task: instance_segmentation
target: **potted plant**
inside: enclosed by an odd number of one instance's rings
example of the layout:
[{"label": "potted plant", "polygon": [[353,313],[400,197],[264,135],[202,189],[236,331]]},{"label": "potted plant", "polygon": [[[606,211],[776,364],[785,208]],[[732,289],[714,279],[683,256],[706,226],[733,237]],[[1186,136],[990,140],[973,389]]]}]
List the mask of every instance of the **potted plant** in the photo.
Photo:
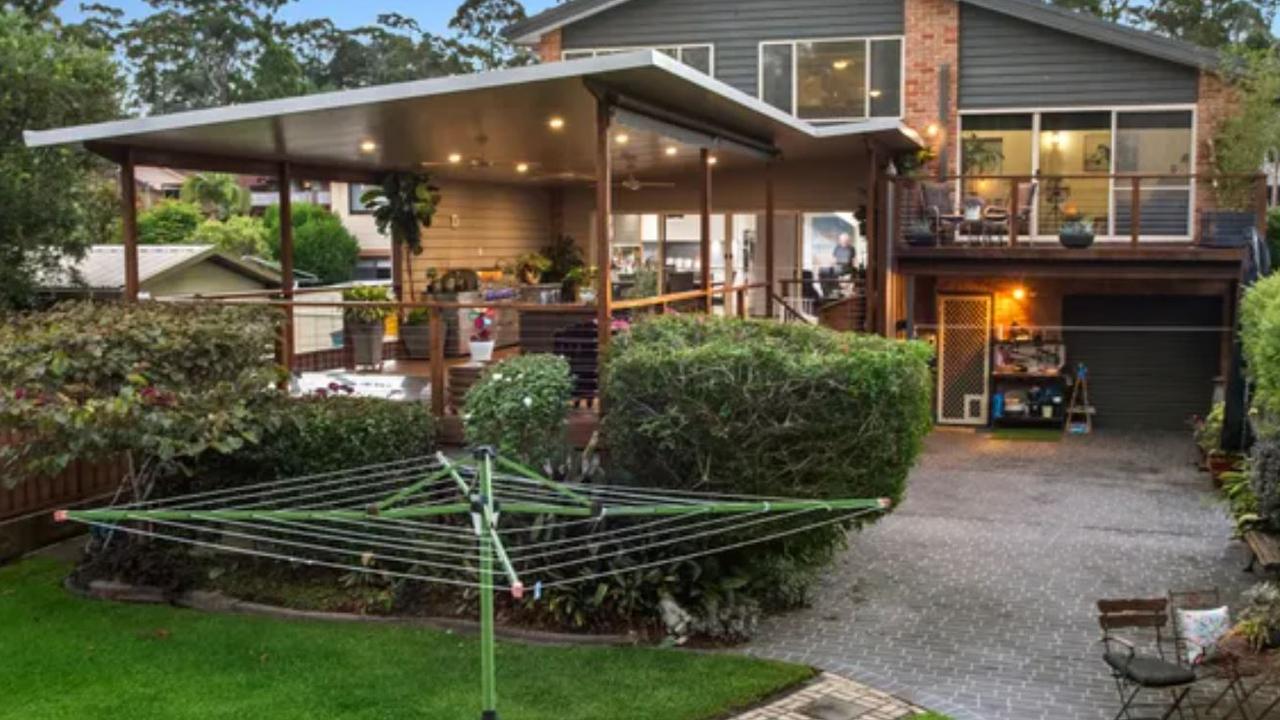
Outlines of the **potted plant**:
[{"label": "potted plant", "polygon": [[515,261],[514,274],[521,283],[528,285],[536,285],[540,283],[544,273],[551,269],[552,265],[550,260],[540,252],[532,252],[521,256]]},{"label": "potted plant", "polygon": [[495,343],[492,330],[496,313],[492,308],[484,308],[471,312],[473,327],[469,345],[469,349],[472,361],[479,363],[487,363],[492,359]]},{"label": "potted plant", "polygon": [[[355,366],[380,366],[383,358],[383,347],[385,332],[384,321],[392,313],[389,305],[348,307],[344,309],[344,337],[353,351],[353,362]],[[345,289],[342,295],[345,302],[369,303],[374,302],[385,303],[391,302],[387,288],[382,286],[358,286]]]},{"label": "potted plant", "polygon": [[571,235],[561,234],[555,237],[550,244],[542,249],[542,255],[546,257],[550,264],[549,268],[543,272],[543,281],[561,283],[563,297],[567,300],[572,301],[575,289],[569,285],[569,274],[574,270],[585,265],[581,250]]},{"label": "potted plant", "polygon": [[909,246],[918,247],[924,247],[935,246],[937,243],[937,234],[929,222],[922,219],[917,219],[909,223],[904,230],[904,236],[906,241]]},{"label": "potted plant", "polygon": [[594,266],[577,266],[569,271],[564,280],[565,293],[567,298],[589,304],[595,302],[596,296],[595,282],[598,276],[598,268]]},{"label": "potted plant", "polygon": [[416,308],[408,313],[400,325],[400,337],[404,345],[406,356],[411,359],[428,359],[430,355],[430,338],[429,313],[426,308]]},{"label": "potted plant", "polygon": [[1060,225],[1059,236],[1060,243],[1066,248],[1081,249],[1089,247],[1093,244],[1095,236],[1093,219],[1088,217],[1069,217]]},{"label": "potted plant", "polygon": [[378,232],[391,235],[394,253],[402,245],[411,251],[405,256],[410,298],[414,295],[412,257],[422,253],[422,228],[431,226],[434,215],[441,200],[439,188],[431,184],[430,176],[423,173],[389,173],[383,180],[381,185],[370,188],[361,195],[360,201],[364,207],[372,213]]}]

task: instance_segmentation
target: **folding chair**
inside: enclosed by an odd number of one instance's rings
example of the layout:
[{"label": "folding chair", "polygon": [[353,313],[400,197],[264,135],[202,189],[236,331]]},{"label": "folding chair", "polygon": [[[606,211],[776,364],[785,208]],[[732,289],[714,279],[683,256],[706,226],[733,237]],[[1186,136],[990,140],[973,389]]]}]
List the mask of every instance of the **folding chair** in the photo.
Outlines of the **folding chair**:
[{"label": "folding chair", "polygon": [[[1183,710],[1190,710],[1191,718],[1199,718],[1189,703],[1184,704],[1197,678],[1195,672],[1165,658],[1164,646],[1169,642],[1163,632],[1169,621],[1168,600],[1164,598],[1146,599],[1104,599],[1097,602],[1104,649],[1103,660],[1110,668],[1122,705],[1113,720],[1133,719],[1133,709],[1140,706],[1164,706],[1153,702],[1137,703],[1139,695],[1145,691],[1161,694],[1167,693],[1171,701],[1159,720],[1168,720],[1176,711],[1181,719],[1187,717]],[[1117,637],[1116,630],[1129,630],[1133,634],[1149,630],[1155,642],[1147,642],[1140,653],[1136,640]]]},{"label": "folding chair", "polygon": [[1201,590],[1169,591],[1169,598],[1175,650],[1178,663],[1196,673],[1198,678],[1219,678],[1225,680],[1227,684],[1204,709],[1206,715],[1211,715],[1220,703],[1230,696],[1235,706],[1229,709],[1223,720],[1227,720],[1238,714],[1244,720],[1254,720],[1249,714],[1246,703],[1251,693],[1245,689],[1240,668],[1240,659],[1233,654],[1221,650],[1209,656],[1200,664],[1193,666],[1187,661],[1189,643],[1182,635],[1180,624],[1177,620],[1177,610],[1206,610],[1222,607],[1221,595],[1217,587]]}]

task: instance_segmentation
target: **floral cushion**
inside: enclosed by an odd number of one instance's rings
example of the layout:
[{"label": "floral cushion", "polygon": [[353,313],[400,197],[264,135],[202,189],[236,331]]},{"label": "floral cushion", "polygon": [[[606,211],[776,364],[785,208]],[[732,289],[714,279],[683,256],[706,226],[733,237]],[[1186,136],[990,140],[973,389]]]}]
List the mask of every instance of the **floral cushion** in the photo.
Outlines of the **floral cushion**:
[{"label": "floral cushion", "polygon": [[1217,644],[1230,631],[1230,621],[1228,608],[1224,606],[1219,608],[1206,610],[1176,610],[1176,618],[1179,634],[1184,642],[1184,661],[1192,665],[1202,664],[1211,655]]}]

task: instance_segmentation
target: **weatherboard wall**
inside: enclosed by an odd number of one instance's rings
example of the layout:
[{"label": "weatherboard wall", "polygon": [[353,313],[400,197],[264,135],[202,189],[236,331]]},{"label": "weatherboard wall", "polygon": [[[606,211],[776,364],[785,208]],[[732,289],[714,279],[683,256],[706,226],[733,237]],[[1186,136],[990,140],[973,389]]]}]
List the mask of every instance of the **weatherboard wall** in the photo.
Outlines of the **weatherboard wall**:
[{"label": "weatherboard wall", "polygon": [[959,103],[961,109],[1052,107],[1195,103],[1197,96],[1197,70],[975,7],[960,4]]},{"label": "weatherboard wall", "polygon": [[773,0],[633,0],[615,8],[564,27],[561,38],[561,50],[710,43],[714,45],[714,73],[717,78],[752,96],[757,95],[758,79],[759,43],[768,40],[899,35],[903,33],[903,3],[899,0],[795,0],[784,2]]}]

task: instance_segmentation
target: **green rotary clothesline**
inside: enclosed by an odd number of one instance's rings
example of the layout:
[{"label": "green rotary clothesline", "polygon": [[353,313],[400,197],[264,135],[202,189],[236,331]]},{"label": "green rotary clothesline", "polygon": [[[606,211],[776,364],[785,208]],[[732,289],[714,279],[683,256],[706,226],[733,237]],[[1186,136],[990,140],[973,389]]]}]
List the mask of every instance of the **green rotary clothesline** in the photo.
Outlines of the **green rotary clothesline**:
[{"label": "green rotary clothesline", "polygon": [[[884,499],[805,500],[555,481],[483,447],[474,450],[474,465],[455,463],[442,454],[286,480],[90,510],[57,511],[55,520],[84,522],[105,533],[123,532],[223,551],[297,563],[478,589],[480,597],[482,720],[498,720],[493,607],[497,591],[521,600],[532,587],[536,599],[544,589],[681,561],[792,535],[888,509],[890,502]],[[540,530],[560,530],[571,536],[513,544],[503,537],[529,532],[529,527],[503,527],[503,515],[535,519]],[[615,569],[601,561],[664,549],[656,559]],[[756,529],[746,537],[725,537],[748,528]],[[625,519],[614,528],[609,519]],[[688,542],[702,541],[690,551]]]}]

